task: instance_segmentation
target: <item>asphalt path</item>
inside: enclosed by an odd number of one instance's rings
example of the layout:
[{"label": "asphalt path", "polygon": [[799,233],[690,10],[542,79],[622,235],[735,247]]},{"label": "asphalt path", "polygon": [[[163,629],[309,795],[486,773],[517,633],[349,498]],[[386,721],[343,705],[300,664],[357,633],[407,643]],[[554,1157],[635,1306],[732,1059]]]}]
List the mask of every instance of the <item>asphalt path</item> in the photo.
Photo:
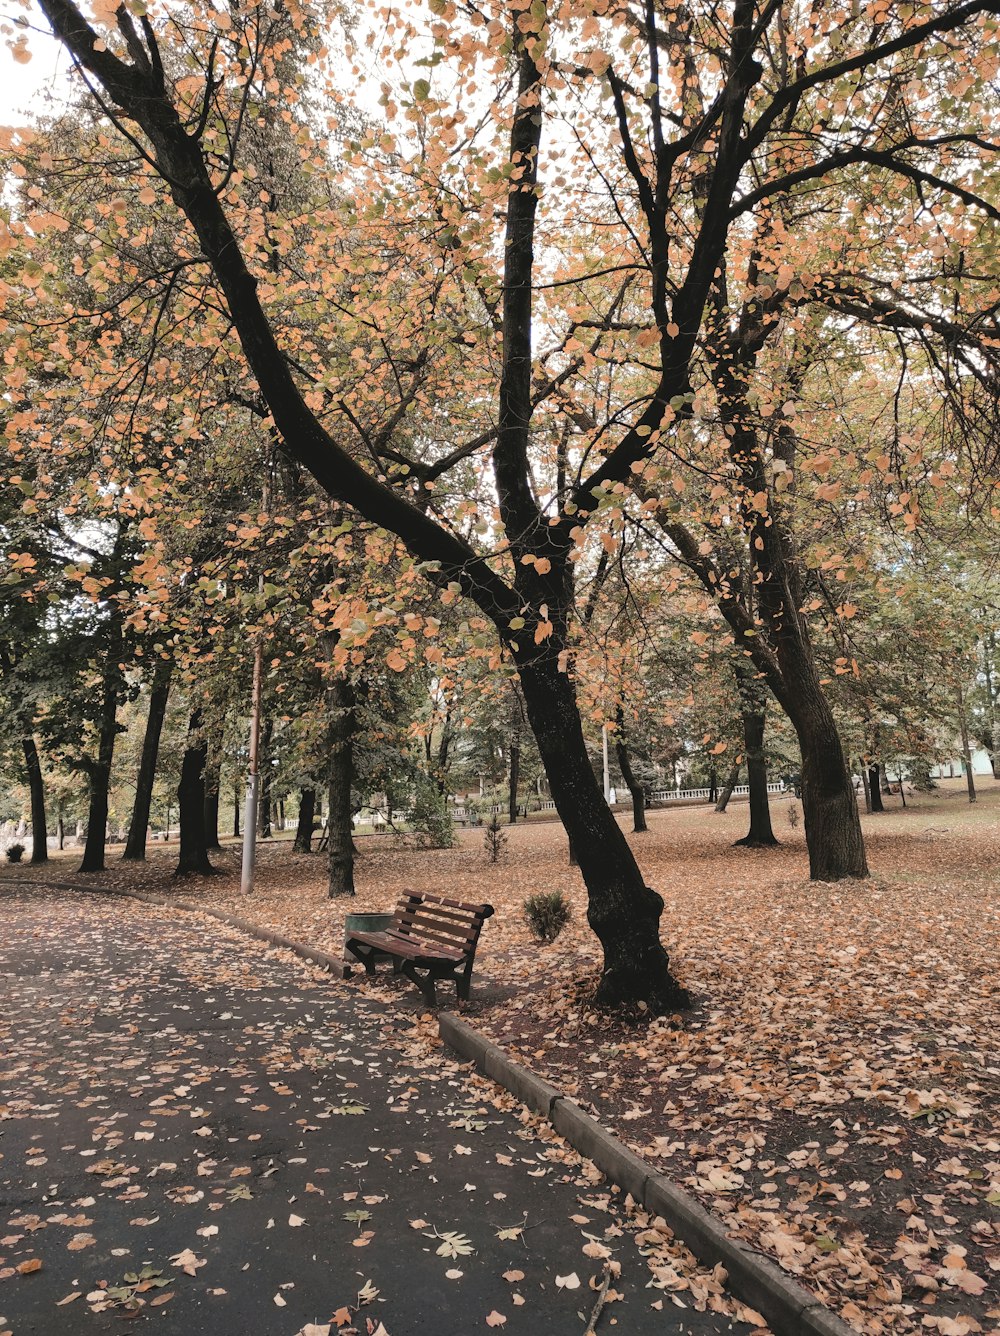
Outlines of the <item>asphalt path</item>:
[{"label": "asphalt path", "polygon": [[554,1133],[428,1040],[428,1025],[213,920],[98,895],[0,885],[0,1336],[73,1336],[149,1326],[165,1336],[315,1336],[330,1331],[367,1336],[464,1336],[479,1332],[584,1336],[610,1262],[613,1272],[594,1332],[719,1334],[752,1329],[720,1312],[696,1310],[695,1302],[725,1304],[715,1279],[697,1271]]}]

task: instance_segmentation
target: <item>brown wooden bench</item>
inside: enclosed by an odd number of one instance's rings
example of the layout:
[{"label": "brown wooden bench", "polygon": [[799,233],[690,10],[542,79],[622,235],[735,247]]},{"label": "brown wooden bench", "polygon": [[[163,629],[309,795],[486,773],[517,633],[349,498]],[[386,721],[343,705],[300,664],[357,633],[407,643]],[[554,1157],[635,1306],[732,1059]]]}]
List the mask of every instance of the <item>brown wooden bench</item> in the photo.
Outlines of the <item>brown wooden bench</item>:
[{"label": "brown wooden bench", "polygon": [[385,932],[356,932],[347,936],[344,947],[365,965],[367,973],[374,974],[377,953],[383,953],[392,957],[395,972],[404,974],[419,987],[431,1007],[436,1004],[435,983],[438,978],[454,978],[459,999],[468,1000],[475,951],[483,924],[495,912],[490,904],[469,904],[420,892],[408,891],[401,897],[389,926]]}]

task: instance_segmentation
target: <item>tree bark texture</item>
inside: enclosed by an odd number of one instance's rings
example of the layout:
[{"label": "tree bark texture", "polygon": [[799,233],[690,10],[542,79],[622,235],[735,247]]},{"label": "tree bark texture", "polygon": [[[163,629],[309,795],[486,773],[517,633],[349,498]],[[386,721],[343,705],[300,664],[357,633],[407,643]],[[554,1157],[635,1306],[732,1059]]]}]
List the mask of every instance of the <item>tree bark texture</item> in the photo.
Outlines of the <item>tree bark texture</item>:
[{"label": "tree bark texture", "polygon": [[145,859],[147,835],[162,731],[169,695],[173,664],[172,660],[160,660],[153,678],[130,824],[123,859],[131,861],[141,861]]},{"label": "tree bark texture", "polygon": [[210,863],[207,846],[205,822],[205,782],[204,778],[208,747],[203,727],[202,709],[196,708],[190,716],[187,743],[182,761],[180,780],[178,786],[180,842],[178,863],[174,876],[196,875],[211,875],[215,870]]},{"label": "tree bark texture", "polygon": [[47,832],[44,785],[39,756],[34,737],[29,734],[22,738],[22,747],[29,790],[31,810],[32,842],[31,864],[39,864],[48,861],[47,844]]},{"label": "tree bark texture", "polygon": [[874,814],[884,813],[886,809],[883,801],[880,777],[880,768],[876,763],[867,767],[867,786],[869,798],[869,811]]},{"label": "tree bark texture", "polygon": [[307,787],[300,790],[299,804],[298,823],[293,847],[295,852],[307,854],[312,852],[312,839],[315,828],[315,801],[316,797],[315,788]]},{"label": "tree bark texture", "polygon": [[353,741],[356,727],[354,691],[349,681],[342,677],[337,677],[327,691],[329,715],[328,734],[328,896],[354,896],[354,852],[351,816],[351,788],[354,776]]}]

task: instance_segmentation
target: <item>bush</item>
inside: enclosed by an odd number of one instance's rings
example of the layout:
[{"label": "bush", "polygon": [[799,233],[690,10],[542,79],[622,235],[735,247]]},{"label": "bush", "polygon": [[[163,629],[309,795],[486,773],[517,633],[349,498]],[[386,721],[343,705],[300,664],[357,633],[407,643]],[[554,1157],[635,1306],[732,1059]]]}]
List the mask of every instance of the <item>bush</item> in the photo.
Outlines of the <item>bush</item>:
[{"label": "bush", "polygon": [[570,906],[564,895],[557,892],[537,893],[526,898],[524,902],[524,914],[532,934],[538,941],[548,943],[554,941],[571,917]]},{"label": "bush", "polygon": [[455,842],[453,822],[446,799],[433,784],[428,783],[420,786],[416,792],[407,819],[418,844],[431,848],[452,848]]},{"label": "bush", "polygon": [[494,813],[484,832],[483,844],[487,855],[488,863],[497,864],[502,858],[507,838],[507,834],[501,825],[498,816]]},{"label": "bush", "polygon": [[20,863],[25,851],[25,846],[20,843],[15,843],[7,847],[6,856],[9,862],[13,864]]}]

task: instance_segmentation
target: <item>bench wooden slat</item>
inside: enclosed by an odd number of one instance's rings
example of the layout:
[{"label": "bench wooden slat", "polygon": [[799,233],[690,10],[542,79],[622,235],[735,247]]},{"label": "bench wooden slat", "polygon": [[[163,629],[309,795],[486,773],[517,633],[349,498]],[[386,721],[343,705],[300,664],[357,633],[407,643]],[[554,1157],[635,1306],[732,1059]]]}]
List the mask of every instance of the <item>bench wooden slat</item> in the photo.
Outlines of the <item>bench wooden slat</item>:
[{"label": "bench wooden slat", "polygon": [[[367,972],[374,973],[375,951],[391,955],[396,971],[402,971],[421,988],[431,1005],[435,1004],[435,979],[441,977],[454,977],[460,998],[467,999],[476,946],[484,923],[495,912],[489,904],[471,904],[419,892],[403,892],[387,931],[371,933],[353,933],[345,940],[345,948],[363,962]],[[415,970],[426,970],[426,977],[420,978]]]}]

